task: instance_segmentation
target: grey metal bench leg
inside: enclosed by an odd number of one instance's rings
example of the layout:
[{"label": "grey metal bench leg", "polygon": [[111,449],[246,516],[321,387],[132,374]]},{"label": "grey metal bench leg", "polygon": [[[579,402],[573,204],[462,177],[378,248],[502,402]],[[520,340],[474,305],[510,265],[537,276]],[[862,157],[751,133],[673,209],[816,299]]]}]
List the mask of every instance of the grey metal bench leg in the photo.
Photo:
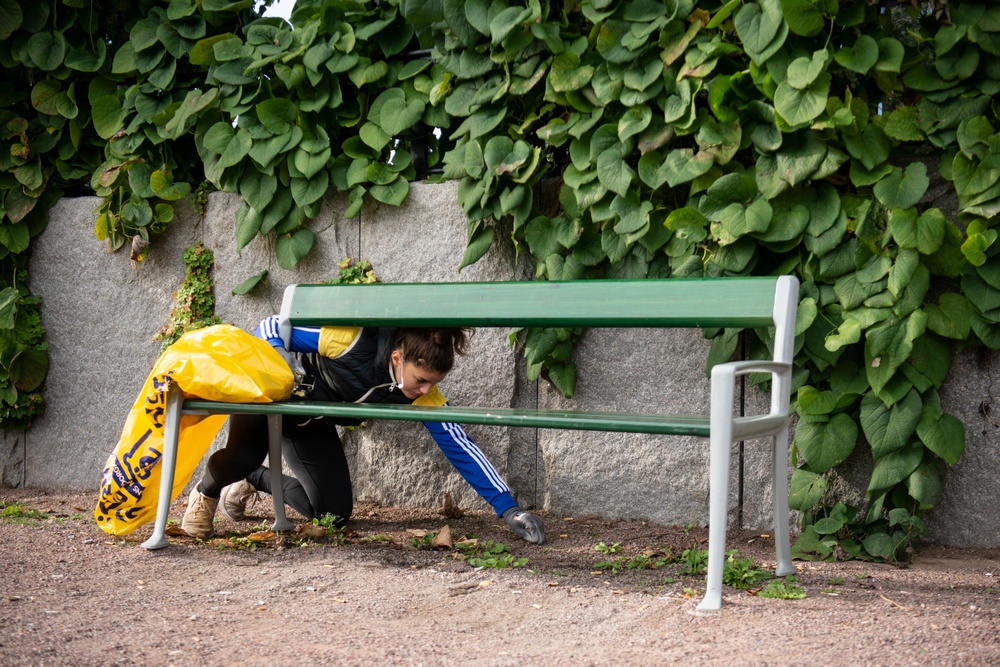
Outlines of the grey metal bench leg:
[{"label": "grey metal bench leg", "polygon": [[775,437],[773,447],[773,510],[775,526],[776,575],[780,577],[798,573],[792,561],[790,552],[788,487],[787,469],[788,465],[788,449],[789,429],[787,424]]},{"label": "grey metal bench leg", "polygon": [[156,516],[153,533],[149,539],[140,545],[149,550],[161,549],[169,545],[165,533],[171,499],[171,494],[174,481],[182,407],[184,398],[183,393],[177,385],[172,385],[167,393],[162,457],[160,462],[161,473]]},{"label": "grey metal bench leg", "polygon": [[709,533],[708,564],[705,595],[696,608],[701,611],[721,609],[727,525],[729,468],[730,460],[730,444],[725,433],[720,437],[713,431],[711,437],[710,456]]},{"label": "grey metal bench leg", "polygon": [[286,531],[291,530],[295,527],[286,517],[283,495],[283,480],[281,450],[282,415],[278,414],[268,415],[269,445],[269,461],[272,499],[274,504],[275,520],[271,530],[278,531]]}]

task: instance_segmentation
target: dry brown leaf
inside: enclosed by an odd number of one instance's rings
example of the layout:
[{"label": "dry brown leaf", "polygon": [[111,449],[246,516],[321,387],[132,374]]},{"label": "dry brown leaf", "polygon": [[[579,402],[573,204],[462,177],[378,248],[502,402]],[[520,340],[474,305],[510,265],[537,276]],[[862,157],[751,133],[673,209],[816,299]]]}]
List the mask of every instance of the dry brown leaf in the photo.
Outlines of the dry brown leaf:
[{"label": "dry brown leaf", "polygon": [[275,532],[271,530],[267,530],[265,531],[261,531],[249,534],[246,539],[252,542],[258,542],[262,541],[271,540],[275,538]]},{"label": "dry brown leaf", "polygon": [[427,535],[430,531],[419,529],[407,529],[407,533],[413,536],[418,537],[423,537]]},{"label": "dry brown leaf", "polygon": [[468,546],[471,548],[475,548],[478,544],[478,538],[468,538],[464,536],[455,542],[455,546]]},{"label": "dry brown leaf", "polygon": [[165,535],[175,537],[186,537],[187,533],[177,524],[170,524],[166,526],[164,531]]},{"label": "dry brown leaf", "polygon": [[294,534],[295,538],[317,538],[324,537],[326,533],[324,527],[308,523],[297,524]]},{"label": "dry brown leaf", "polygon": [[443,508],[438,512],[447,518],[457,519],[463,517],[464,513],[458,505],[454,503],[450,492],[446,492]]},{"label": "dry brown leaf", "polygon": [[439,531],[432,540],[431,544],[432,548],[440,548],[453,549],[453,544],[451,534],[450,526],[446,524]]}]

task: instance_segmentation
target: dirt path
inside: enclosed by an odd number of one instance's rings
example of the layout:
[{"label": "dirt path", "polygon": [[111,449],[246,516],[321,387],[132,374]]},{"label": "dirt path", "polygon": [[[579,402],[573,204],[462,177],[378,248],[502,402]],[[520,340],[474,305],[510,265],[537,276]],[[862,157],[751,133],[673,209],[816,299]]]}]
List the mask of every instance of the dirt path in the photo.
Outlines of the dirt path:
[{"label": "dirt path", "polygon": [[[682,574],[684,558],[651,569],[643,566],[677,558],[686,549],[704,549],[706,531],[586,518],[546,516],[549,540],[543,547],[521,543],[492,516],[476,512],[448,520],[436,512],[359,506],[343,545],[338,538],[255,535],[253,525],[219,521],[217,529],[230,537],[205,543],[184,537],[160,552],[147,552],[137,545],[150,534],[148,526],[123,539],[105,536],[90,518],[95,495],[0,487],[0,505],[6,507],[0,527],[0,665],[472,665],[735,664],[1000,665],[1000,550],[974,551],[925,546],[909,568],[861,562],[797,563],[803,599],[762,598],[763,582],[748,591],[726,587],[722,612],[698,613],[690,589],[704,591],[704,577]],[[448,523],[454,540],[476,534],[479,558],[488,539],[508,545],[511,560],[529,558],[527,565],[512,569],[472,568],[459,550],[417,549],[419,530],[438,531]],[[773,570],[773,544],[769,538],[740,532],[730,536],[729,548]],[[170,515],[179,519],[182,509],[179,500]]]}]

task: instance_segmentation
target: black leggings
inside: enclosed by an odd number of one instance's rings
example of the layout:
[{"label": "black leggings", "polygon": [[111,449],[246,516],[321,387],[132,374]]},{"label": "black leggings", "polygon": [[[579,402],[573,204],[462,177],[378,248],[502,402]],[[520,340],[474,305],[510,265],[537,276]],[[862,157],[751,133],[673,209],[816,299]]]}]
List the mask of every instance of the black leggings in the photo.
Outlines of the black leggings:
[{"label": "black leggings", "polygon": [[[284,501],[309,520],[327,514],[338,517],[342,526],[350,518],[353,508],[353,493],[349,468],[334,422],[330,420],[284,416],[282,431],[282,457],[295,476],[283,475]],[[226,447],[216,452],[209,458],[205,475],[198,488],[205,496],[219,497],[223,487],[246,478],[260,492],[271,494],[270,470],[262,464],[268,452],[268,428],[266,415],[232,415],[229,420],[230,429]]]}]

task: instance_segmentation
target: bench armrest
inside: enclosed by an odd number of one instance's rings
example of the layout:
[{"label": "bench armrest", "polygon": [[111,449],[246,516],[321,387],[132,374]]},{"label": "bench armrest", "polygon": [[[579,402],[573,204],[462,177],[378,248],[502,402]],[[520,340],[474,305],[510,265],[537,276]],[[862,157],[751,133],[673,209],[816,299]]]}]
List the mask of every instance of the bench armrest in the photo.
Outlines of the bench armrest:
[{"label": "bench armrest", "polygon": [[762,360],[750,360],[746,361],[729,362],[721,364],[717,364],[713,369],[713,376],[716,369],[720,367],[731,369],[736,376],[745,375],[753,373],[762,373],[781,374],[791,371],[791,364],[779,362]]},{"label": "bench armrest", "polygon": [[769,373],[773,376],[771,388],[771,415],[787,415],[789,408],[792,364],[774,361],[760,360],[749,360],[723,363],[713,367],[711,380],[714,416],[717,409],[722,410],[725,403],[732,404],[734,392],[735,377],[755,373]]}]

